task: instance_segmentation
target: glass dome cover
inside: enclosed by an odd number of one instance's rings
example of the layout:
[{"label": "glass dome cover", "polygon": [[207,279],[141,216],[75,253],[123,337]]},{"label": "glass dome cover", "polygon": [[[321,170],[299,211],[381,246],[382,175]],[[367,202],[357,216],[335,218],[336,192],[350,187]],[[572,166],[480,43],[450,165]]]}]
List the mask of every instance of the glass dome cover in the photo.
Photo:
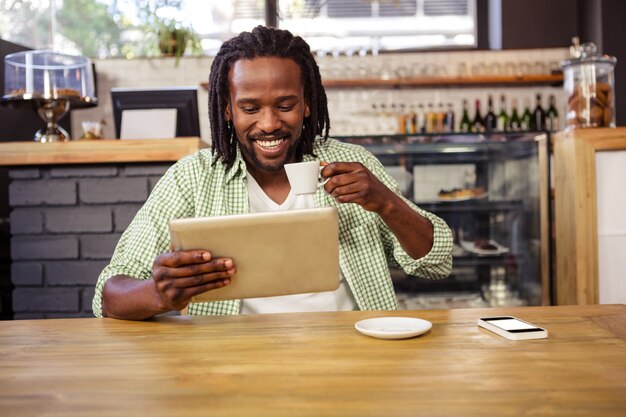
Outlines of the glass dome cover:
[{"label": "glass dome cover", "polygon": [[44,127],[35,133],[34,139],[39,142],[64,142],[70,140],[69,134],[56,123],[71,109],[82,108],[95,106],[97,102],[94,85],[94,76],[91,61],[87,57],[63,54],[47,50],[36,50],[15,53],[5,56],[5,79],[4,94],[0,103],[11,108],[32,108],[45,123]]},{"label": "glass dome cover", "polygon": [[93,70],[91,62],[89,58],[64,54],[46,50],[34,50],[15,53],[5,56],[5,86],[3,100],[58,99],[66,99],[70,101],[73,108],[80,107],[88,107],[96,104]]}]

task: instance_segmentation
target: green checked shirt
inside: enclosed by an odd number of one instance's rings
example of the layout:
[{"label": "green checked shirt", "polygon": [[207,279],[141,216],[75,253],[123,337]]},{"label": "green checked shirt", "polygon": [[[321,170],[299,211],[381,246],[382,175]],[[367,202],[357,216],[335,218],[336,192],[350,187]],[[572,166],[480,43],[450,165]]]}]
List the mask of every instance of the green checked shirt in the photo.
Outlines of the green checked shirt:
[{"label": "green checked shirt", "polygon": [[[156,256],[169,250],[170,242],[168,224],[171,219],[180,218],[215,216],[248,213],[249,209],[246,165],[239,152],[232,168],[228,171],[220,161],[212,165],[217,156],[209,149],[203,149],[177,162],[162,177],[121,238],[110,261],[98,278],[93,303],[93,312],[97,317],[102,317],[102,290],[107,280],[114,275],[124,275],[140,279],[151,279],[152,262]],[[399,266],[408,274],[433,279],[445,278],[449,275],[452,265],[451,251],[453,242],[451,231],[443,220],[405,200],[416,211],[431,221],[434,227],[434,242],[431,251],[421,259],[413,259],[403,250],[395,237],[377,214],[365,210],[357,204],[340,204],[320,188],[315,195],[316,207],[337,206],[339,216],[340,268],[361,310],[391,310],[399,308],[389,271],[389,264]],[[314,149],[317,160],[331,162],[361,162],[388,187],[400,195],[397,183],[386,172],[376,157],[362,147],[329,139],[323,143],[318,140]],[[188,309],[189,314],[202,315],[239,314],[241,300],[230,300],[206,303],[191,303]],[[304,160],[315,159],[307,155]]]}]

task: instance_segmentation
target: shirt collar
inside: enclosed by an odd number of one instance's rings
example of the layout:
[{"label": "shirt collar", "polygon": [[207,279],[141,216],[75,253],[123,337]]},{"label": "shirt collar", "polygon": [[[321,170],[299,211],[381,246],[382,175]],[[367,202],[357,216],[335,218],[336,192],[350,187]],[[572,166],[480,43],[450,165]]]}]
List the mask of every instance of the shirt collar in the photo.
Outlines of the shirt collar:
[{"label": "shirt collar", "polygon": [[227,171],[226,176],[226,181],[228,182],[234,178],[239,177],[246,177],[246,167],[245,162],[241,154],[240,149],[237,143],[236,152],[236,156],[235,160],[231,169]]}]

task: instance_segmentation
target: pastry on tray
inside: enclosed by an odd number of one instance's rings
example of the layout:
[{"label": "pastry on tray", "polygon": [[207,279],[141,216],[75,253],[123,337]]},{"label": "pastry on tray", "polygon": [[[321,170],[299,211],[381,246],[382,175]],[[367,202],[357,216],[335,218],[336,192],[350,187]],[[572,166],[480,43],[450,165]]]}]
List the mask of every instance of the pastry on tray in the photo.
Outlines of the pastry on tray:
[{"label": "pastry on tray", "polygon": [[497,246],[489,240],[483,239],[479,239],[481,240],[477,240],[474,242],[474,246],[476,249],[485,250],[489,250],[493,251],[498,250],[498,246]]},{"label": "pastry on tray", "polygon": [[473,188],[456,188],[449,190],[441,189],[438,194],[438,198],[441,200],[460,200],[480,198],[486,196],[485,188],[481,187],[477,187]]},{"label": "pastry on tray", "polygon": [[489,239],[479,239],[472,241],[468,241],[460,240],[461,247],[467,251],[479,255],[498,255],[510,252],[509,251],[509,248],[501,245],[497,242],[493,240]]}]

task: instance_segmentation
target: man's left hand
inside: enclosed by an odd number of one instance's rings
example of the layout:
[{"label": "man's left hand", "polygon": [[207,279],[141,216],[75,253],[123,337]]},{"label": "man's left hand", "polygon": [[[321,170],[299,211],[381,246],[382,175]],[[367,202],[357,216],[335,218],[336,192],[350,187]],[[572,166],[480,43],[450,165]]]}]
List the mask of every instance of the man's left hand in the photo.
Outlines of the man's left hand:
[{"label": "man's left hand", "polygon": [[396,237],[404,250],[415,260],[427,255],[433,246],[434,232],[433,224],[414,210],[396,194],[384,184],[362,164],[357,162],[337,162],[329,164],[321,163],[325,166],[321,172],[321,177],[329,179],[324,186],[326,191],[340,203],[357,203],[366,210],[377,213]]},{"label": "man's left hand", "polygon": [[390,207],[395,194],[388,188],[362,164],[357,162],[335,162],[325,166],[321,172],[321,177],[329,179],[324,186],[324,190],[341,203],[355,203],[360,205],[366,210],[381,214]]}]

